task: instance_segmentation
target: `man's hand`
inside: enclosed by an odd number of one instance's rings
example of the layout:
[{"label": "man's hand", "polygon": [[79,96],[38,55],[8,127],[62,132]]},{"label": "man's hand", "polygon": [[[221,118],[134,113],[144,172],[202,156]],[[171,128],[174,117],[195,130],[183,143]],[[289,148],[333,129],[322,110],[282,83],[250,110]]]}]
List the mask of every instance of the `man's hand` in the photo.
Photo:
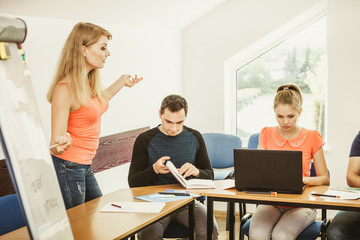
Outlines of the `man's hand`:
[{"label": "man's hand", "polygon": [[179,173],[185,178],[192,175],[192,176],[197,177],[198,177],[200,172],[195,166],[190,163],[185,163],[184,166],[183,164],[179,170]]},{"label": "man's hand", "polygon": [[166,156],[162,157],[158,160],[158,161],[153,164],[153,168],[156,173],[159,174],[166,174],[170,172],[168,168],[165,165],[165,161],[170,159],[170,157]]}]

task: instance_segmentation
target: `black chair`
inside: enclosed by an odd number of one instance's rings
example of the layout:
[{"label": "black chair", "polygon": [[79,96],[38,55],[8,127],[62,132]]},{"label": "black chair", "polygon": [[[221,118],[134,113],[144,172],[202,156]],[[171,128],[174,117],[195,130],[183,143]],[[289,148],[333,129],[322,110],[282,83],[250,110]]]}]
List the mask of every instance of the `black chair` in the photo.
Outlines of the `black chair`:
[{"label": "black chair", "polygon": [[[175,220],[172,220],[169,224],[164,232],[163,237],[166,238],[188,238],[189,236],[189,229],[185,226]],[[202,196],[200,198],[199,196],[196,200],[201,202],[203,205],[206,197]]]},{"label": "black chair", "polygon": [[181,224],[174,220],[172,220],[166,229],[163,235],[164,238],[188,238],[189,236],[189,229]]}]

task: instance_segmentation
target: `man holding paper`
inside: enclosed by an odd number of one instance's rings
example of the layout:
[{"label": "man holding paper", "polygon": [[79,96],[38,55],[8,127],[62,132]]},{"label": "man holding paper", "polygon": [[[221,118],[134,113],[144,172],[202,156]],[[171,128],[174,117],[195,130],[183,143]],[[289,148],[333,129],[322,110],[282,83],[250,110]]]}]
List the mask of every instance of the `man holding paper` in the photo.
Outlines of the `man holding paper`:
[{"label": "man holding paper", "polygon": [[[134,144],[132,159],[129,171],[128,181],[130,187],[134,187],[169,184],[177,183],[177,181],[165,165],[167,160],[171,160],[182,176],[186,178],[213,179],[214,175],[203,138],[199,132],[184,125],[188,110],[187,102],[184,98],[178,95],[169,95],[162,100],[159,115],[162,124],[139,135]],[[163,233],[170,222],[174,219],[183,225],[188,227],[188,210],[184,209],[173,214],[150,226],[139,234],[139,240],[154,239],[162,239]],[[195,229],[196,239],[206,239],[207,232],[206,219],[206,207],[202,204],[196,201],[195,206]],[[217,224],[214,217],[214,236],[218,236]]]},{"label": "man holding paper", "polygon": [[[332,221],[327,231],[327,236],[329,240],[335,240],[339,239],[344,240],[360,239],[360,212],[343,211],[339,211]],[[350,187],[360,188],[360,131],[353,141],[351,148],[348,166],[347,173],[347,182]]]}]

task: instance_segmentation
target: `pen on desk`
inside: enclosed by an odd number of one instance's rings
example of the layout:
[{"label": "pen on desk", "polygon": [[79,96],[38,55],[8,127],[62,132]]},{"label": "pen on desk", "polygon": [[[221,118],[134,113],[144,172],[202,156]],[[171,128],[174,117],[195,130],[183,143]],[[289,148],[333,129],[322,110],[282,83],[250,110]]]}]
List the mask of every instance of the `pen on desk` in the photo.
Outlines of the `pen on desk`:
[{"label": "pen on desk", "polygon": [[325,194],[311,193],[311,195],[318,196],[329,197],[340,198],[340,196],[334,195]]},{"label": "pen on desk", "polygon": [[51,149],[59,145],[60,144],[54,144],[50,146],[49,145],[49,149]]},{"label": "pen on desk", "polygon": [[119,205],[113,204],[110,205],[118,208],[123,208]]},{"label": "pen on desk", "polygon": [[173,194],[160,194],[158,195],[151,195],[148,197],[153,198],[172,198],[176,196]]},{"label": "pen on desk", "polygon": [[190,192],[186,190],[177,190],[169,189],[164,189],[166,190],[163,192],[175,193],[173,192],[177,193],[190,194]]},{"label": "pen on desk", "polygon": [[182,196],[190,196],[190,193],[186,192],[174,192],[167,191],[163,192],[159,192],[159,194],[165,195],[169,195]]},{"label": "pen on desk", "polygon": [[277,192],[273,191],[244,191],[244,193],[249,194],[266,194],[274,196],[277,196]]}]

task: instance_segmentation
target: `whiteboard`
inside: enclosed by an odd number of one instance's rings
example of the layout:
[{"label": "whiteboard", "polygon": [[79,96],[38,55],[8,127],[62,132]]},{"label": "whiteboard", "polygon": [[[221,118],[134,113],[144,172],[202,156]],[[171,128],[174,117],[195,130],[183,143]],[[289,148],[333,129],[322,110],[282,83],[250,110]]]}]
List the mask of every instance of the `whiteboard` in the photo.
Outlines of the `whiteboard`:
[{"label": "whiteboard", "polygon": [[3,150],[10,172],[13,176],[15,188],[19,194],[28,225],[28,228],[32,239],[73,239],[71,228],[67,215],[51,157],[39,114],[34,95],[37,90],[33,91],[27,67],[23,60],[16,43],[8,43],[8,49],[11,57],[5,60],[0,60],[0,133]]}]

